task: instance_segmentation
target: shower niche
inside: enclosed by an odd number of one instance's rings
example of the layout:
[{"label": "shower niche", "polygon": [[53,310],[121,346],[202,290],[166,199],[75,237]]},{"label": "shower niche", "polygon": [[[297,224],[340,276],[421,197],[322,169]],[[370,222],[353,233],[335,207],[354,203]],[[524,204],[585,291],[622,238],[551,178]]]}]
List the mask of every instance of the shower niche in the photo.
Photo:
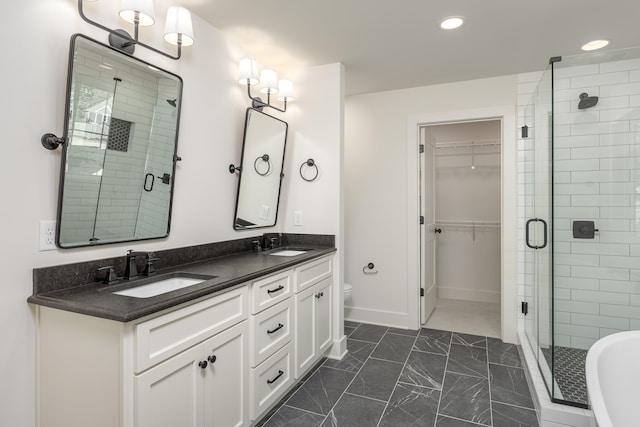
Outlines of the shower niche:
[{"label": "shower niche", "polygon": [[640,329],[640,168],[640,48],[552,58],[520,118],[523,129],[519,143],[520,173],[521,269],[527,313],[523,314],[526,345],[532,349],[552,401],[578,407],[589,408],[584,369],[587,351],[598,339],[616,332]]}]

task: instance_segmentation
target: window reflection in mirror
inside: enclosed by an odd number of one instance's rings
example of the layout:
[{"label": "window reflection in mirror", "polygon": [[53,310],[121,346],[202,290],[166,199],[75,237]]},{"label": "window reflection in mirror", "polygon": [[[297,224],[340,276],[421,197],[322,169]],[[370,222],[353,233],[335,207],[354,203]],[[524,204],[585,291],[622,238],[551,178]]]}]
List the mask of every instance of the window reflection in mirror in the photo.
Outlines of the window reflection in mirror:
[{"label": "window reflection in mirror", "polygon": [[246,112],[245,127],[240,178],[238,189],[234,226],[235,230],[249,229],[273,226],[276,224],[278,209],[288,124],[283,121],[250,107]]},{"label": "window reflection in mirror", "polygon": [[169,232],[182,83],[179,77],[81,35],[74,35],[72,39],[67,100],[65,143],[63,149],[57,235],[58,246],[65,248],[166,237]]}]

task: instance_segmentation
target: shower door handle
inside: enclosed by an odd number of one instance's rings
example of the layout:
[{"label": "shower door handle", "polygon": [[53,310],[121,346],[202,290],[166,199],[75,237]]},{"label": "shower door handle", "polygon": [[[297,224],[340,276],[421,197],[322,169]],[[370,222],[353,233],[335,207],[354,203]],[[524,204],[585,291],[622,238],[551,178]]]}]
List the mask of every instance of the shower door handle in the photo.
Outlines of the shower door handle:
[{"label": "shower door handle", "polygon": [[[548,242],[547,222],[542,219],[538,218],[532,218],[527,221],[525,226],[526,240],[526,244],[529,248],[536,249],[541,249],[546,247]],[[532,245],[530,242],[530,226],[532,222],[541,222],[543,225],[543,245]]]}]

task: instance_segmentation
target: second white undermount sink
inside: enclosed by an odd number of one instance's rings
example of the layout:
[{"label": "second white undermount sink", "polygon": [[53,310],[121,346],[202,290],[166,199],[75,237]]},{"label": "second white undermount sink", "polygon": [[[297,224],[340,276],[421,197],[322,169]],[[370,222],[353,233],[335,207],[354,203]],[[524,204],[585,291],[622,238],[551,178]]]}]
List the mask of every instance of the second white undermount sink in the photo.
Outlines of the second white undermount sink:
[{"label": "second white undermount sink", "polygon": [[300,255],[305,253],[308,251],[300,250],[279,250],[281,251],[274,252],[269,255],[278,256],[283,256],[288,257]]},{"label": "second white undermount sink", "polygon": [[198,284],[206,280],[207,279],[176,276],[146,284],[114,292],[113,294],[138,298],[148,298],[152,297]]}]

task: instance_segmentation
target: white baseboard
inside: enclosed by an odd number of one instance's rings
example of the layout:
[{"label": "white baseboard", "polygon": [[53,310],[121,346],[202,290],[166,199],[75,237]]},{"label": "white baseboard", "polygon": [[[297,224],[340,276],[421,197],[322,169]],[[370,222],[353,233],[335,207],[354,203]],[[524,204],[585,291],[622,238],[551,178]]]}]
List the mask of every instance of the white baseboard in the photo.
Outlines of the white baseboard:
[{"label": "white baseboard", "polygon": [[439,298],[472,301],[491,303],[501,303],[501,295],[500,291],[488,291],[473,289],[457,288],[437,287],[437,294]]},{"label": "white baseboard", "polygon": [[409,328],[409,318],[408,313],[389,312],[385,311],[358,308],[354,307],[345,307],[345,320],[349,321],[366,323],[380,325],[384,326],[401,328],[405,329]]},{"label": "white baseboard", "polygon": [[332,359],[340,360],[348,353],[347,346],[347,338],[345,334],[339,339],[334,339],[333,344],[329,351],[326,355],[327,358]]}]

